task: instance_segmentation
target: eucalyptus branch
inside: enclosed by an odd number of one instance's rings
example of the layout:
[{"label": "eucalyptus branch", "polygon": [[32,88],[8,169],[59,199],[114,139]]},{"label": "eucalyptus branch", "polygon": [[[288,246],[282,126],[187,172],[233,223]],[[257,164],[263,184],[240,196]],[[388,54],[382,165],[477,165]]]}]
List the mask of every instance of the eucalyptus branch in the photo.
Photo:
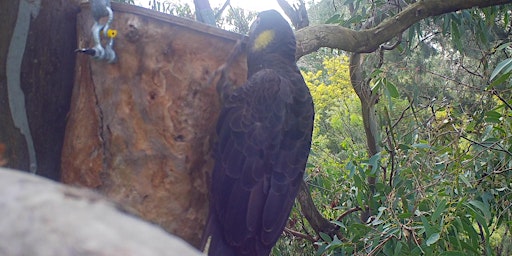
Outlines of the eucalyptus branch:
[{"label": "eucalyptus branch", "polygon": [[[512,156],[512,153],[507,150],[502,148],[503,147],[496,142],[490,145],[486,145],[482,143],[475,141],[461,134],[460,137],[474,144],[478,145],[487,149],[493,150],[496,151],[503,152],[509,155],[510,156]],[[493,146],[497,145],[501,148],[496,148]]]},{"label": "eucalyptus branch", "polygon": [[301,29],[296,32],[297,44],[297,59],[322,47],[326,47],[338,49],[351,52],[364,53],[368,53],[373,52],[378,49],[380,45],[390,40],[403,32],[411,26],[426,18],[457,11],[476,7],[481,8],[512,3],[512,0],[490,0],[486,1],[478,0],[453,0],[449,1],[441,0],[431,0],[427,1],[418,1],[406,7],[402,11],[395,15],[388,18],[378,25],[370,29],[365,29],[358,31],[350,29],[334,24],[326,24],[311,26]]},{"label": "eucalyptus branch", "polygon": [[356,207],[354,207],[347,210],[337,218],[337,221],[340,221],[347,216],[352,213],[355,212],[362,210],[362,208],[358,206]]},{"label": "eucalyptus branch", "polygon": [[297,237],[313,242],[315,242],[319,240],[313,237],[307,234],[302,233],[291,229],[286,227],[285,226],[284,232],[296,237]]}]

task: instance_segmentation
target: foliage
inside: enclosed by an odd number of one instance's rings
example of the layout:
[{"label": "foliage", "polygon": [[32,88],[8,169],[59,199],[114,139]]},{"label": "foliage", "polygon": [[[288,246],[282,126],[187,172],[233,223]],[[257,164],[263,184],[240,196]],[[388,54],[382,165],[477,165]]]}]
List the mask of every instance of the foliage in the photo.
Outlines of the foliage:
[{"label": "foliage", "polygon": [[178,1],[172,1],[166,0],[162,1],[156,0],[150,0],[149,3],[150,8],[157,11],[169,14],[186,18],[192,19],[196,18],[189,3],[188,2],[184,2],[180,0]]},{"label": "foliage", "polygon": [[[392,51],[383,53],[377,52],[366,56],[365,75],[372,87],[372,92],[380,95],[376,109],[379,122],[381,152],[372,156],[367,156],[358,99],[350,89],[348,74],[336,76],[347,70],[347,62],[341,57],[330,57],[334,53],[324,52],[322,67],[317,71],[318,65],[308,65],[304,76],[313,95],[317,113],[308,180],[315,203],[324,216],[340,227],[343,237],[331,237],[321,233],[317,236],[301,219],[297,211],[292,214],[290,228],[300,231],[316,240],[317,255],[509,255],[511,249],[510,218],[512,153],[512,126],[511,73],[510,45],[504,36],[509,34],[509,6],[473,9],[428,19],[417,24],[404,33],[402,42]],[[382,10],[385,1],[355,1],[345,1],[355,11],[353,16],[344,16],[345,9],[325,21],[357,29],[362,23],[369,21],[371,16],[380,11],[383,18],[393,15],[397,10]],[[285,240],[293,252],[304,246],[304,240],[286,236]],[[346,211],[356,211],[368,207],[372,210],[368,219],[354,212],[344,215]],[[376,188],[370,188],[366,182],[369,177],[377,177]]]},{"label": "foliage", "polygon": [[359,114],[360,105],[357,98],[349,82],[348,59],[346,56],[326,57],[323,63],[323,69],[315,72],[308,71],[303,73],[304,78],[310,90],[315,103],[315,122],[314,126],[312,152],[310,160],[311,164],[324,167],[322,172],[331,172],[340,168],[342,163],[348,159],[347,152],[359,152],[364,155],[364,134],[362,131],[362,120]]},{"label": "foliage", "polygon": [[[219,18],[217,22],[221,28],[238,33],[243,34],[248,34],[251,22],[255,19],[257,13],[250,11],[238,7],[232,8],[234,7],[229,6],[226,14]],[[216,12],[220,11],[217,7]]]},{"label": "foliage", "polygon": [[[231,31],[242,34],[247,34],[251,23],[255,18],[257,13],[237,7],[233,7],[228,4],[226,9],[222,9],[222,6],[214,7],[213,11],[216,15],[217,25],[222,28]],[[181,0],[148,0],[148,5],[150,9],[169,14],[190,19],[195,19],[195,14],[193,6],[190,5],[189,1]],[[131,4],[135,4],[135,0],[113,0],[116,1]]]}]

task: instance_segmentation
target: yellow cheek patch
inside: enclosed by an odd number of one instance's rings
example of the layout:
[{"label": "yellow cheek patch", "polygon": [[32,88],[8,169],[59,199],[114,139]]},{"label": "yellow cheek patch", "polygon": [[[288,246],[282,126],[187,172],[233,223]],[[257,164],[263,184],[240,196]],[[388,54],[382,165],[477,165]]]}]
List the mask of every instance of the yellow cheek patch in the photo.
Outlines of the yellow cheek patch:
[{"label": "yellow cheek patch", "polygon": [[253,51],[258,51],[267,47],[270,42],[274,39],[275,35],[275,31],[271,30],[265,30],[258,35],[254,41],[254,44],[252,48]]}]

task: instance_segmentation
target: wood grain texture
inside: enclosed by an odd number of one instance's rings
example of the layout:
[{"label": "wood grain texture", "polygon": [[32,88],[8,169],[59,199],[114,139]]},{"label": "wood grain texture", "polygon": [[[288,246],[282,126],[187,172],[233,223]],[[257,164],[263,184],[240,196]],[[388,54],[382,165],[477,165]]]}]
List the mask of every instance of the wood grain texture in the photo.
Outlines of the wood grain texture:
[{"label": "wood grain texture", "polygon": [[[136,7],[113,3],[115,18],[111,27],[118,30],[115,48],[119,60],[114,64],[94,60],[87,56],[81,55],[77,57],[74,88],[62,155],[62,181],[69,184],[75,184],[94,188],[116,201],[133,209],[142,217],[185,239],[194,246],[198,246],[208,210],[208,192],[209,176],[214,163],[211,153],[215,127],[220,105],[215,87],[206,83],[214,71],[223,64],[239,35],[202,24]],[[91,47],[93,42],[89,31],[93,21],[87,6],[82,4],[83,10],[78,16],[78,48]],[[238,84],[243,83],[246,77],[245,56],[241,56],[230,77]]]}]

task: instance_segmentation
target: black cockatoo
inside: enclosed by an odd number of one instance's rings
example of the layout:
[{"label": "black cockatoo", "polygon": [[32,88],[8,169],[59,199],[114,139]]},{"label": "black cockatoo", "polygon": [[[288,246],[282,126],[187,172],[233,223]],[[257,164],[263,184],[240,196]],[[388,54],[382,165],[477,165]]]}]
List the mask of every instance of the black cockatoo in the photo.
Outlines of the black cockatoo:
[{"label": "black cockatoo", "polygon": [[216,161],[212,175],[210,205],[210,212],[203,239],[211,236],[209,255],[223,256],[240,255],[268,255],[284,229],[304,174],[306,164],[310,149],[314,115],[312,97],[295,62],[296,43],[294,34],[288,22],[274,9],[260,13],[250,28],[247,55],[248,79],[246,83],[223,97],[223,106],[217,125],[217,141],[214,151]]}]

